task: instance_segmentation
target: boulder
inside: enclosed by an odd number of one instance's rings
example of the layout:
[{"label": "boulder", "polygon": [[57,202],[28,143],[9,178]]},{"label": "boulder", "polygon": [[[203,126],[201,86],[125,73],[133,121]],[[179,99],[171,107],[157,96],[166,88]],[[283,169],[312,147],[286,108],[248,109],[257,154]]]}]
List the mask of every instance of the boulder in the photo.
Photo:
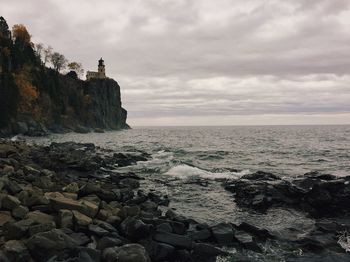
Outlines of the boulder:
[{"label": "boulder", "polygon": [[153,235],[153,239],[156,241],[171,245],[172,246],[179,248],[181,248],[190,249],[192,246],[192,242],[189,236],[173,234],[174,233],[162,232],[157,232]]},{"label": "boulder", "polygon": [[42,262],[46,262],[50,258],[58,254],[63,251],[68,251],[73,249],[77,247],[77,242],[69,236],[59,229],[54,229],[47,232],[39,233],[31,237],[27,242],[27,248],[29,249],[32,256],[36,261]]},{"label": "boulder", "polygon": [[13,220],[13,219],[10,212],[8,211],[0,211],[0,227],[1,227],[8,222]]},{"label": "boulder", "polygon": [[132,217],[127,217],[120,225],[120,229],[124,236],[125,236],[130,239],[135,241],[141,239],[148,237],[150,234],[150,225],[146,224],[142,221],[138,219],[136,219]]},{"label": "boulder", "polygon": [[2,249],[7,259],[12,262],[19,262],[23,261],[23,262],[31,260],[29,252],[23,242],[16,240],[10,240],[6,242],[5,243],[2,247]]},{"label": "boulder", "polygon": [[102,250],[103,250],[110,247],[120,246],[123,245],[123,241],[121,239],[113,237],[109,237],[105,236],[106,237],[102,237],[98,242],[97,249]]},{"label": "boulder", "polygon": [[233,229],[231,225],[227,223],[221,223],[217,225],[212,227],[211,230],[214,237],[217,243],[223,245],[232,243],[234,234],[233,231]]},{"label": "boulder", "polygon": [[10,221],[3,225],[3,231],[4,235],[7,240],[15,239],[19,239],[23,237],[27,234],[29,227],[35,224],[35,223],[33,220],[29,219],[24,219],[26,220],[21,220],[16,222],[12,221]]},{"label": "boulder", "polygon": [[252,236],[246,232],[238,230],[235,230],[234,235],[235,238],[244,248],[252,250],[256,252],[262,252],[262,250]]},{"label": "boulder", "polygon": [[9,210],[12,210],[17,207],[21,204],[20,200],[16,197],[10,195],[6,195],[2,200],[2,208]]},{"label": "boulder", "polygon": [[29,212],[26,216],[26,218],[31,220],[38,224],[51,224],[55,225],[55,218],[53,216],[43,213],[39,211],[32,211],[34,212]]},{"label": "boulder", "polygon": [[92,223],[92,219],[89,217],[75,210],[72,211],[73,216],[74,226],[78,228],[82,227],[86,227],[90,224]]},{"label": "boulder", "polygon": [[28,214],[29,210],[27,207],[20,205],[18,206],[13,209],[12,210],[12,215],[13,217],[18,219],[22,219]]},{"label": "boulder", "polygon": [[138,244],[126,244],[126,245],[119,247],[115,247],[107,248],[103,251],[102,255],[103,261],[108,262],[149,262],[151,261],[144,247]]},{"label": "boulder", "polygon": [[193,255],[198,258],[202,258],[215,257],[221,255],[227,255],[228,253],[212,245],[204,243],[195,243],[193,247]]}]

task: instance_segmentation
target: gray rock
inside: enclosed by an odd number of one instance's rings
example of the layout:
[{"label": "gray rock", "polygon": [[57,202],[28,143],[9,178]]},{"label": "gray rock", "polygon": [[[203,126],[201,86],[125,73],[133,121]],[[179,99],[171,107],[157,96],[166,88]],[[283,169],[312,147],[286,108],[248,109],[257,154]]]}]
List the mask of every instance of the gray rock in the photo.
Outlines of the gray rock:
[{"label": "gray rock", "polygon": [[56,229],[47,232],[39,233],[31,237],[27,242],[27,247],[35,260],[41,262],[47,261],[51,257],[58,254],[64,250],[69,250],[77,247],[77,242],[72,238],[66,234],[62,230]]},{"label": "gray rock", "polygon": [[110,247],[120,246],[123,245],[123,241],[121,239],[112,237],[102,237],[98,242],[97,248],[100,250],[103,250]]},{"label": "gray rock", "polygon": [[148,237],[150,234],[150,225],[145,224],[144,222],[138,219],[136,219],[132,217],[128,217],[121,223],[120,227],[121,231],[126,237],[131,239],[133,240],[137,240]]},{"label": "gray rock", "polygon": [[214,237],[217,243],[222,245],[231,243],[233,240],[233,235],[234,237],[233,230],[233,229],[231,225],[227,223],[221,223],[217,225],[212,227],[211,230]]},{"label": "gray rock", "polygon": [[20,200],[16,197],[10,195],[6,195],[2,200],[2,207],[8,210],[12,210],[17,207],[21,204]]},{"label": "gray rock", "polygon": [[174,233],[162,232],[157,232],[153,235],[153,239],[159,242],[165,243],[175,247],[182,248],[190,249],[192,246],[192,242],[189,236],[173,234]]},{"label": "gray rock", "polygon": [[26,247],[23,242],[16,240],[10,240],[6,242],[5,243],[2,247],[2,249],[8,260],[12,262],[22,262],[29,261],[31,260],[30,255],[27,248]]},{"label": "gray rock", "polygon": [[22,220],[15,222],[11,221],[4,224],[3,229],[5,238],[9,240],[14,239],[19,239],[23,237],[27,234],[29,227],[35,224],[35,223],[33,220],[29,219],[24,219],[26,220]]},{"label": "gray rock", "polygon": [[246,232],[238,230],[236,230],[234,234],[235,239],[237,239],[240,244],[245,248],[252,250],[256,252],[262,252],[261,248],[259,246],[252,236]]},{"label": "gray rock", "polygon": [[212,245],[204,243],[195,243],[193,247],[193,255],[197,257],[207,258],[208,257],[215,257],[221,255],[227,255],[228,253]]},{"label": "gray rock", "polygon": [[106,262],[149,262],[151,261],[144,247],[138,244],[129,244],[119,247],[115,247],[107,248],[103,251],[102,256],[103,260]]},{"label": "gray rock", "polygon": [[72,228],[73,226],[73,215],[72,211],[65,209],[61,209],[63,210],[59,210],[58,215],[58,223],[61,228]]},{"label": "gray rock", "polygon": [[109,234],[109,231],[108,231],[97,225],[90,224],[88,227],[89,232],[100,237],[105,236]]},{"label": "gray rock", "polygon": [[156,229],[157,231],[161,231],[165,232],[172,233],[172,228],[170,224],[168,223],[164,223],[157,225]]},{"label": "gray rock", "polygon": [[29,211],[29,209],[27,207],[20,205],[18,206],[13,209],[12,210],[12,216],[19,219],[23,219],[27,214]]}]

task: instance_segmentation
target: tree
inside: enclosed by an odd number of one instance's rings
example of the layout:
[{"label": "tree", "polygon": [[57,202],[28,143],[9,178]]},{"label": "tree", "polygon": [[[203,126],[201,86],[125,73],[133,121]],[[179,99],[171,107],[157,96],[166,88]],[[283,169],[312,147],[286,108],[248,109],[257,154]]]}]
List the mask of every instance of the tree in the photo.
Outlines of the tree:
[{"label": "tree", "polygon": [[11,36],[11,34],[7,23],[5,19],[1,16],[0,19],[0,38],[10,38]]},{"label": "tree", "polygon": [[49,47],[43,49],[43,62],[45,66],[47,62],[51,60],[52,52],[53,48],[51,46],[47,46]]},{"label": "tree", "polygon": [[51,57],[51,62],[55,70],[59,72],[63,69],[65,69],[67,65],[67,61],[68,62],[64,55],[61,54],[57,52],[54,52]]},{"label": "tree", "polygon": [[44,49],[44,45],[41,43],[37,43],[39,44],[35,44],[35,50],[36,54],[41,61],[42,58],[42,54]]},{"label": "tree", "polygon": [[12,31],[13,37],[15,41],[15,42],[19,43],[22,48],[22,49],[26,46],[30,46],[32,45],[31,40],[31,36],[28,32],[26,28],[23,24],[17,24],[13,26]]},{"label": "tree", "polygon": [[80,78],[84,73],[84,69],[82,68],[82,64],[77,62],[71,62],[68,64],[68,68],[72,71],[74,71]]}]

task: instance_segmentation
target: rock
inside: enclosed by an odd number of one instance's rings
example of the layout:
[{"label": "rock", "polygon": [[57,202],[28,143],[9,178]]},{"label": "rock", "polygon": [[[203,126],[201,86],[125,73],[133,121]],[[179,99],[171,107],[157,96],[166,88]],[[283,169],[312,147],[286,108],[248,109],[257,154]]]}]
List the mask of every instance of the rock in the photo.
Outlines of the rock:
[{"label": "rock", "polygon": [[122,233],[128,238],[132,240],[137,240],[145,238],[149,236],[150,234],[150,225],[145,224],[144,222],[138,219],[136,219],[132,217],[128,217],[121,223],[120,228]]},{"label": "rock", "polygon": [[87,244],[91,242],[91,239],[85,234],[81,232],[75,232],[70,229],[66,228],[62,228],[61,231],[66,234],[74,240],[77,244],[77,245],[82,246]]},{"label": "rock", "polygon": [[265,240],[269,238],[274,238],[274,236],[266,229],[260,228],[251,224],[245,223],[247,222],[243,222],[237,227],[240,229],[244,231],[249,232],[262,239]]},{"label": "rock", "polygon": [[122,240],[118,238],[108,237],[102,237],[99,241],[97,247],[99,250],[103,250],[110,247],[120,246],[123,245],[123,241]]},{"label": "rock", "polygon": [[36,177],[34,181],[32,183],[33,185],[42,189],[48,190],[52,188],[53,188],[54,184],[51,180],[51,178],[46,176],[39,176],[41,177]]},{"label": "rock", "polygon": [[28,232],[30,236],[32,236],[38,233],[43,232],[49,231],[55,228],[55,224],[53,223],[40,223],[42,224],[33,225],[29,227]]},{"label": "rock", "polygon": [[128,206],[124,206],[122,210],[122,213],[124,217],[129,217],[138,216],[140,212],[140,207],[138,206],[134,206],[130,207]]},{"label": "rock", "polygon": [[61,228],[72,228],[73,226],[73,215],[72,211],[65,209],[60,209],[58,213],[58,223]]},{"label": "rock", "polygon": [[2,247],[2,249],[5,254],[7,259],[12,262],[19,262],[23,261],[23,262],[31,260],[30,255],[26,247],[23,243],[23,242],[16,240],[10,240],[6,242],[5,243]]},{"label": "rock", "polygon": [[140,242],[146,249],[152,261],[167,261],[173,259],[173,253],[175,252],[175,248],[172,246],[167,244],[155,242],[156,241],[147,241],[149,240]]},{"label": "rock", "polygon": [[0,211],[0,227],[1,227],[8,222],[13,220],[11,216],[11,213],[7,211]]},{"label": "rock", "polygon": [[210,238],[212,235],[210,230],[205,228],[206,229],[204,229],[197,231],[192,232],[191,235],[192,240],[196,241],[201,240],[199,241],[204,241]]},{"label": "rock", "polygon": [[128,188],[135,189],[140,187],[140,182],[138,180],[131,178],[127,178],[120,180],[119,185],[122,188]]},{"label": "rock", "polygon": [[7,158],[8,156],[17,152],[16,148],[14,146],[6,144],[0,144],[0,157],[3,158]]},{"label": "rock", "polygon": [[129,244],[119,247],[113,247],[105,249],[102,254],[102,257],[105,262],[149,262],[151,261],[144,247],[138,244]]},{"label": "rock", "polygon": [[105,236],[109,234],[109,231],[108,231],[97,225],[90,224],[88,227],[88,229],[91,233],[100,237]]},{"label": "rock", "polygon": [[193,255],[198,258],[202,258],[215,257],[221,255],[228,255],[228,253],[220,249],[209,244],[203,243],[195,243],[193,247]]},{"label": "rock", "polygon": [[75,200],[68,198],[64,197],[62,194],[58,194],[50,195],[47,194],[48,199],[49,198],[52,208],[57,211],[64,209],[73,210],[80,212],[86,215],[94,215],[90,213],[89,213],[88,209],[86,206],[79,202]]},{"label": "rock", "polygon": [[188,236],[180,235],[175,234],[166,232],[157,232],[153,235],[153,239],[159,242],[165,243],[175,247],[182,248],[190,249],[192,245],[192,241],[191,240]]},{"label": "rock", "polygon": [[103,129],[99,128],[95,128],[94,131],[96,133],[104,133],[105,131]]},{"label": "rock", "polygon": [[72,211],[73,215],[73,219],[75,227],[79,227],[78,228],[82,227],[86,227],[90,224],[92,223],[92,219],[89,217],[75,210]]},{"label": "rock", "polygon": [[79,187],[78,183],[74,182],[73,182],[69,184],[63,188],[63,191],[71,193],[78,193],[79,189]]},{"label": "rock", "polygon": [[2,200],[2,207],[8,210],[12,210],[17,207],[21,204],[20,200],[16,197],[10,195],[6,195]]},{"label": "rock", "polygon": [[212,227],[211,230],[214,237],[217,243],[222,245],[226,244],[230,244],[233,240],[233,235],[234,237],[233,230],[233,229],[231,225],[226,223],[221,223],[217,225]]},{"label": "rock", "polygon": [[84,214],[88,215],[88,216],[93,218],[94,217],[96,216],[99,210],[99,206],[92,202],[85,200],[80,200],[82,201],[78,201],[84,206],[85,206],[86,212],[84,209]]},{"label": "rock", "polygon": [[23,237],[27,234],[29,227],[35,224],[34,220],[26,219],[25,220],[21,220],[16,222],[8,222],[5,224],[3,226],[4,235],[7,240],[15,239],[19,239]]},{"label": "rock", "polygon": [[20,205],[18,206],[13,209],[12,210],[12,216],[18,219],[22,219],[26,216],[29,211],[29,209],[27,207]]},{"label": "rock", "polygon": [[170,224],[168,223],[164,223],[157,225],[156,229],[157,231],[161,231],[165,232],[172,233],[172,228]]},{"label": "rock", "polygon": [[26,218],[31,220],[38,224],[53,224],[55,227],[55,219],[53,216],[43,213],[39,211],[32,211],[34,212],[29,212],[26,216]]},{"label": "rock", "polygon": [[1,171],[2,174],[6,176],[9,176],[15,173],[15,170],[13,166],[5,165]]},{"label": "rock", "polygon": [[92,183],[88,183],[84,185],[79,189],[78,194],[79,198],[89,195],[96,195],[102,191],[101,187]]},{"label": "rock", "polygon": [[253,237],[249,234],[243,231],[236,230],[234,234],[235,239],[237,239],[240,244],[245,248],[252,250],[256,252],[262,252],[261,248],[258,245],[256,241],[254,241]]},{"label": "rock", "polygon": [[46,261],[53,256],[58,254],[63,251],[68,251],[73,249],[77,247],[77,242],[61,230],[57,229],[52,230],[47,232],[39,233],[31,237],[27,242],[27,247],[30,251],[33,258],[40,262]]}]

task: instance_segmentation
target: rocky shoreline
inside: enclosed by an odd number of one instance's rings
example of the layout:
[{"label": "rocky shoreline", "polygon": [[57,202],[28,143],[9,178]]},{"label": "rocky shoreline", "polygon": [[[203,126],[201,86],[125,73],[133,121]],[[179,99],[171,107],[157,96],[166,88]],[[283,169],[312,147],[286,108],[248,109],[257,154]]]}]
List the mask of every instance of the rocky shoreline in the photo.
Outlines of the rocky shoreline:
[{"label": "rocky shoreline", "polygon": [[227,247],[235,248],[234,261],[254,261],[247,252],[265,253],[265,243],[269,242],[288,245],[291,252],[285,257],[285,261],[349,261],[349,256],[345,251],[347,238],[343,235],[343,243],[339,241],[344,233],[350,228],[350,219],[346,220],[346,213],[350,208],[350,178],[340,178],[312,173],[290,182],[281,179],[271,174],[262,172],[244,176],[240,179],[224,183],[225,188],[235,194],[235,200],[240,207],[262,212],[273,206],[285,206],[306,211],[316,220],[314,231],[299,237],[292,234],[278,237],[268,230],[246,222],[240,224],[222,223],[212,226],[202,224],[178,214],[167,206],[171,200],[165,195],[161,195],[154,191],[146,192],[140,188],[141,177],[136,174],[119,172],[118,167],[132,165],[139,161],[147,161],[150,157],[147,153],[141,152],[130,154],[117,153],[99,148],[92,144],[64,143],[52,143],[48,146],[33,146],[25,143],[6,140],[0,140],[0,246],[0,261],[141,261],[215,261],[218,256],[228,256]]}]

